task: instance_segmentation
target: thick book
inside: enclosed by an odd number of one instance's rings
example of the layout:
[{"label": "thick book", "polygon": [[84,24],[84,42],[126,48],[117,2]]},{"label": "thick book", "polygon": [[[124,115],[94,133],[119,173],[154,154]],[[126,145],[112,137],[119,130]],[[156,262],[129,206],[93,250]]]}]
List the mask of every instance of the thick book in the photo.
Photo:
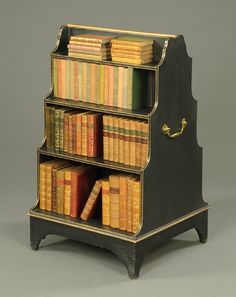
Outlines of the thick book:
[{"label": "thick book", "polygon": [[119,160],[119,118],[117,117],[113,117],[113,150],[114,154],[113,159],[114,162],[118,162]]},{"label": "thick book", "polygon": [[132,207],[133,203],[132,199],[133,193],[133,185],[135,178],[134,176],[129,176],[127,180],[127,204],[126,225],[126,229],[128,232],[132,232]]},{"label": "thick book", "polygon": [[124,107],[123,106],[123,83],[124,85],[123,79],[124,71],[124,67],[118,67],[118,99],[117,106],[120,108]]},{"label": "thick book", "polygon": [[110,161],[114,161],[114,145],[113,128],[113,118],[112,116],[108,116],[108,160]]},{"label": "thick book", "polygon": [[129,130],[130,134],[129,141],[129,147],[130,151],[129,156],[129,165],[134,166],[136,166],[136,121],[134,120],[130,120]]},{"label": "thick book", "polygon": [[125,118],[123,122],[124,128],[124,139],[123,143],[124,151],[124,164],[129,165],[130,155],[130,120],[126,119]]},{"label": "thick book", "polygon": [[127,175],[120,175],[119,184],[120,191],[119,196],[119,228],[122,230],[126,230],[127,212],[127,192],[128,194],[127,187]]},{"label": "thick book", "polygon": [[97,55],[89,53],[91,54],[89,54],[81,53],[73,51],[69,51],[68,56],[71,57],[79,58],[84,59],[94,60],[98,61],[102,61],[107,60],[111,58],[110,54],[105,54],[107,55],[103,54]]},{"label": "thick book", "polygon": [[109,187],[109,179],[107,178],[102,180],[102,224],[105,225],[110,225],[110,204]]},{"label": "thick book", "polygon": [[110,175],[109,178],[109,187],[110,205],[110,226],[113,228],[119,228],[119,189],[120,191],[119,175],[117,174],[115,175]]},{"label": "thick book", "polygon": [[102,185],[102,181],[101,180],[97,180],[94,185],[92,190],[84,207],[80,217],[81,217],[82,220],[89,220],[92,216],[94,213],[96,205],[100,196],[101,189]]},{"label": "thick book", "polygon": [[132,232],[135,233],[138,231],[140,223],[141,215],[141,187],[140,180],[135,180],[133,181],[132,196]]},{"label": "thick book", "polygon": [[109,160],[109,137],[108,139],[109,135],[107,134],[109,134],[108,127],[109,129],[108,125],[109,125],[108,121],[108,117],[107,115],[103,115],[103,159],[105,160]]},{"label": "thick book", "polygon": [[154,41],[155,40],[138,37],[128,36],[121,36],[114,39],[113,38],[111,42],[113,47],[114,44],[120,45],[135,46],[141,47],[149,45],[153,45]]},{"label": "thick book", "polygon": [[141,46],[131,45],[133,46],[122,44],[123,45],[119,44],[112,44],[111,52],[115,50],[120,52],[123,51],[131,51],[135,54],[136,53],[140,53],[148,51],[152,51],[153,49],[153,45],[148,45],[140,47]]},{"label": "thick book", "polygon": [[90,157],[97,157],[101,155],[102,144],[101,133],[101,127],[102,125],[101,120],[102,122],[101,114],[95,113],[91,113],[93,114],[88,114],[87,125],[88,123],[87,136],[88,142],[87,147],[88,145],[87,152],[87,156]]}]

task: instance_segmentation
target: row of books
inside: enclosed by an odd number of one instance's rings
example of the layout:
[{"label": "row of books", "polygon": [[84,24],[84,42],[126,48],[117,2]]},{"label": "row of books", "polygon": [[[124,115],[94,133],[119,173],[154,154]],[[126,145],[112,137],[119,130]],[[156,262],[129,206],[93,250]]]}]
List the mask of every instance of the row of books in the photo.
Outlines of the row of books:
[{"label": "row of books", "polygon": [[113,116],[103,115],[103,156],[104,160],[107,160],[117,162],[128,165],[140,167],[143,167],[147,161],[148,155],[148,138],[149,133],[148,126],[148,122],[144,121],[134,120],[126,118]]},{"label": "row of books", "polygon": [[102,223],[111,227],[130,232],[136,233],[139,229],[141,218],[141,187],[140,180],[136,177],[132,175],[117,174],[115,175],[110,175],[108,179],[102,180]]},{"label": "row of books", "polygon": [[81,34],[79,35],[71,36],[69,42],[67,46],[68,50],[68,56],[83,59],[97,60],[101,61],[106,60],[111,60],[117,62],[127,63],[134,64],[140,64],[138,65],[149,63],[153,61],[153,50],[154,40],[139,37],[129,36],[115,36],[95,34]]},{"label": "row of books", "polygon": [[78,111],[68,108],[57,108],[50,106],[46,106],[46,130],[47,148],[53,150],[57,152],[63,152],[72,154],[76,154],[84,156],[93,157],[97,157],[102,155],[102,115],[98,113],[92,112],[87,112]]},{"label": "row of books", "polygon": [[93,63],[60,59],[53,59],[53,75],[54,97],[104,105],[128,109],[131,110],[143,108],[145,106],[147,99],[147,76],[145,72],[139,69],[135,69],[130,67],[123,67],[107,65],[101,65]]},{"label": "row of books", "polygon": [[41,163],[40,162],[39,171],[39,205],[40,209],[57,213],[63,215],[67,215],[76,218],[82,214],[89,196],[94,186],[96,179],[96,173],[93,167],[83,165],[79,166],[75,166],[64,160],[55,159]]}]

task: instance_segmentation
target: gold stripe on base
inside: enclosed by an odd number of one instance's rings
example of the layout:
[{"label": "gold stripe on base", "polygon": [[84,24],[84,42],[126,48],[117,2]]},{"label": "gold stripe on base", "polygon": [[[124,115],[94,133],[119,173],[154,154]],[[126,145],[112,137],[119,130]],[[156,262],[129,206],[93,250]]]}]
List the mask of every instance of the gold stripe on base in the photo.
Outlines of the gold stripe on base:
[{"label": "gold stripe on base", "polygon": [[28,214],[31,217],[33,217],[41,219],[46,220],[65,225],[73,227],[92,232],[96,233],[127,241],[134,243],[136,243],[146,239],[163,231],[174,226],[203,212],[208,210],[209,206],[207,205],[184,216],[167,224],[162,226],[143,235],[137,238],[133,238],[130,236],[123,235],[107,230],[102,230],[99,228],[82,224],[81,223],[71,222],[65,220],[60,218],[56,218],[50,215],[41,214],[33,211],[34,210],[30,210]]}]

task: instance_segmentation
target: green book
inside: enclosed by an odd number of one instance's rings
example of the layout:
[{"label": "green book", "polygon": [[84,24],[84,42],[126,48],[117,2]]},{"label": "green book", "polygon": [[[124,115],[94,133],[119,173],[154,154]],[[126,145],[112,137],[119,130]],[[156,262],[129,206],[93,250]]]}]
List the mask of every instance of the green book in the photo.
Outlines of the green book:
[{"label": "green book", "polygon": [[54,143],[54,149],[55,151],[59,151],[60,147],[60,109],[55,109],[55,127],[54,136],[55,134]]},{"label": "green book", "polygon": [[62,108],[60,109],[59,110],[59,150],[63,152],[64,150],[64,119],[65,113],[71,110],[70,108]]},{"label": "green book", "polygon": [[113,106],[117,107],[118,105],[118,89],[119,73],[119,67],[114,66],[113,77],[114,77],[113,84],[113,91],[114,89],[113,93],[114,91],[113,96]]}]

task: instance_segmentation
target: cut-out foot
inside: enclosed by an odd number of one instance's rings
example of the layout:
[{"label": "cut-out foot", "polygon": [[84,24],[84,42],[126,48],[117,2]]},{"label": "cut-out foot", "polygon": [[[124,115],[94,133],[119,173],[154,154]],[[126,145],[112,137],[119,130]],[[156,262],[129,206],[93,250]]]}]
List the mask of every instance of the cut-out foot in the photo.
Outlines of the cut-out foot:
[{"label": "cut-out foot", "polygon": [[198,224],[195,228],[198,234],[200,242],[202,243],[206,243],[207,242],[208,232],[208,214],[206,211],[203,215],[202,213],[201,219]]}]

